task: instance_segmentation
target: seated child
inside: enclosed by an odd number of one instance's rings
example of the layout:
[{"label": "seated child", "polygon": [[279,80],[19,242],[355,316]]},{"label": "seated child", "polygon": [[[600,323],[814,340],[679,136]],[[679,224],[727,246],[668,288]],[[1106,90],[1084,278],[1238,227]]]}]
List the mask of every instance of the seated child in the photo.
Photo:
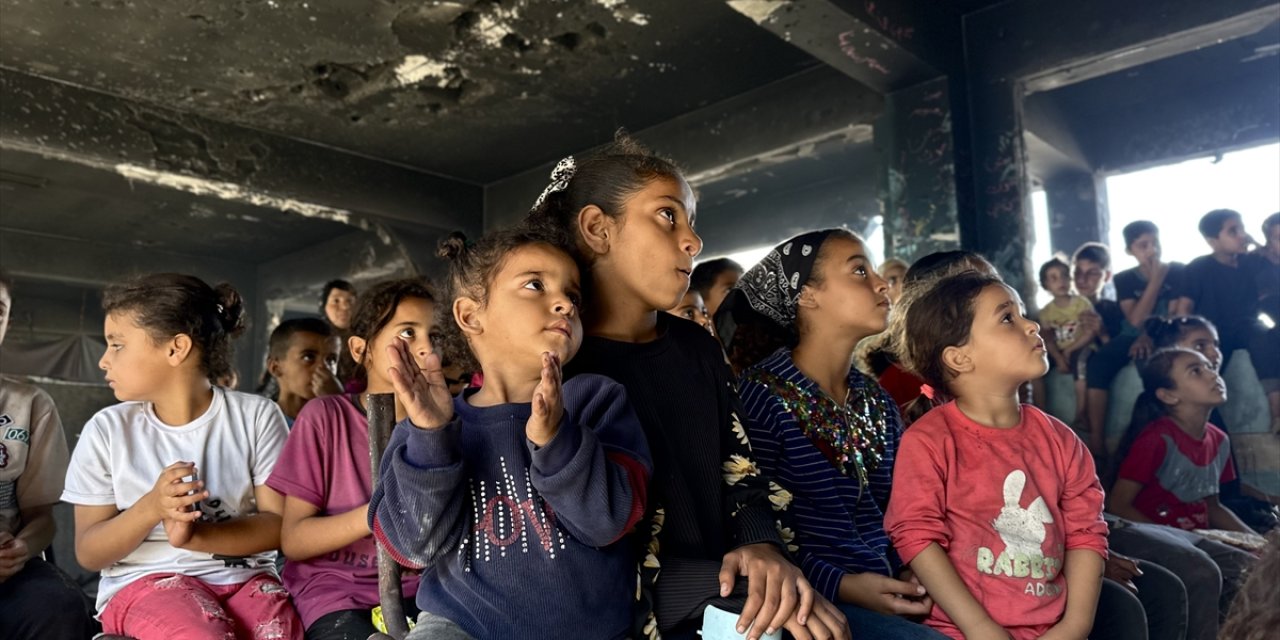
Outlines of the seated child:
[{"label": "seated child", "polygon": [[1086,390],[1085,415],[1088,437],[1086,442],[1097,459],[1105,459],[1105,429],[1109,389],[1116,375],[1130,359],[1129,352],[1138,335],[1137,330],[1125,330],[1123,311],[1114,299],[1110,299],[1103,293],[1112,276],[1110,250],[1103,244],[1092,242],[1080,246],[1072,257],[1072,273],[1077,292],[1093,304],[1093,312],[1084,314],[1085,326],[1096,334],[1095,351],[1090,355],[1085,374]]},{"label": "seated child", "polygon": [[1107,550],[1107,528],[1101,516],[1103,496],[1089,451],[1070,428],[1032,406],[1019,403],[1019,387],[1047,373],[1048,357],[1037,324],[1025,318],[1018,294],[997,278],[975,273],[964,273],[941,281],[909,308],[905,334],[911,345],[909,364],[931,388],[926,395],[944,393],[955,399],[928,412],[907,429],[901,441],[885,523],[891,542],[936,603],[925,623],[953,638],[996,638],[1085,637],[1092,627]]},{"label": "seated child", "polygon": [[230,369],[232,338],[243,330],[242,301],[230,284],[212,288],[194,276],[158,273],[107,289],[104,294],[106,351],[99,364],[120,403],[99,411],[86,425],[73,454],[62,499],[75,506],[75,556],[84,569],[102,571],[97,603],[104,632],[145,640],[243,637],[266,634],[279,638],[301,639],[304,635],[296,613],[274,570],[275,550],[280,547],[281,498],[264,485],[288,434],[280,410],[268,399],[213,386],[212,381]]},{"label": "seated child", "polygon": [[1198,352],[1175,347],[1156,352],[1141,369],[1145,389],[1134,409],[1133,421],[1119,452],[1122,461],[1117,479],[1108,500],[1108,511],[1136,522],[1151,522],[1188,530],[1212,528],[1252,533],[1251,529],[1218,501],[1219,485],[1235,478],[1235,470],[1230,458],[1230,446],[1226,433],[1208,422],[1210,412],[1226,400],[1225,384],[1210,361]]},{"label": "seated child", "polygon": [[1209,320],[1219,329],[1222,345],[1224,371],[1236,349],[1247,349],[1258,377],[1268,398],[1273,428],[1280,429],[1280,358],[1276,357],[1274,337],[1269,335],[1259,318],[1260,293],[1258,289],[1258,275],[1267,269],[1268,259],[1262,255],[1247,253],[1251,240],[1244,229],[1241,215],[1233,210],[1222,209],[1209,212],[1200,220],[1199,229],[1212,251],[1209,255],[1198,257],[1186,266],[1185,285],[1178,302],[1177,313],[1181,315],[1198,314]]},{"label": "seated child", "polygon": [[[94,634],[94,627],[86,596],[56,566],[40,556],[51,543],[55,532],[53,508],[62,492],[68,463],[67,445],[58,412],[49,395],[38,387],[8,376],[0,376],[0,637],[81,640]],[[11,309],[11,284],[0,274],[0,345],[4,340]]]},{"label": "seated child", "polygon": [[[294,600],[309,640],[363,640],[375,632],[371,612],[379,603],[376,543],[367,524],[368,505],[372,492],[366,395],[365,394],[324,395],[307,402],[302,408],[267,485],[285,497],[280,547],[287,559],[281,576]],[[435,300],[425,280],[412,278],[379,283],[363,295],[350,319],[347,355],[355,360],[350,378],[372,393],[390,393],[394,389],[387,375],[386,345],[400,341],[423,353],[430,349],[429,337],[434,321]],[[417,614],[411,603],[418,585],[418,575],[406,571],[402,577],[402,590],[407,600],[406,612]],[[403,415],[404,407],[397,407],[397,415]]]},{"label": "seated child", "polygon": [[1083,322],[1083,316],[1093,311],[1093,305],[1082,296],[1073,294],[1070,267],[1063,258],[1055,257],[1041,266],[1039,273],[1041,287],[1053,295],[1052,301],[1040,310],[1040,323],[1050,332],[1046,347],[1057,370],[1061,373],[1073,374],[1076,380],[1077,407],[1076,414],[1079,419],[1085,417],[1086,393],[1083,366],[1088,357],[1097,333]]},{"label": "seated child", "polygon": [[743,267],[731,259],[723,257],[699,262],[690,274],[689,289],[698,292],[703,299],[707,309],[708,317],[714,317],[720,305],[728,294],[734,287],[744,272]]},{"label": "seated child", "polygon": [[499,638],[567,636],[578,638],[625,638],[630,633],[636,586],[636,561],[632,546],[622,540],[643,515],[651,466],[645,435],[621,385],[599,375],[578,375],[562,385],[561,366],[575,355],[582,341],[578,270],[572,258],[535,234],[513,229],[492,235],[470,250],[457,233],[442,248],[452,260],[453,318],[485,376],[483,386],[454,398],[448,393],[438,355],[395,339],[383,348],[391,365],[387,371],[406,415],[395,428],[380,470],[381,482],[371,501],[369,523],[379,541],[402,565],[423,569],[417,602],[422,612],[409,638]]},{"label": "seated child", "polygon": [[713,335],[715,334],[710,315],[700,293],[695,288],[690,288],[684,295],[678,305],[672,309],[668,313],[694,322],[701,326]]},{"label": "seated child", "polygon": [[340,348],[338,336],[334,334],[328,323],[316,318],[299,318],[282,322],[270,335],[267,372],[276,382],[279,390],[275,401],[285,416],[287,424],[291,429],[303,404],[317,396],[339,394],[342,390],[336,376],[336,365]]}]

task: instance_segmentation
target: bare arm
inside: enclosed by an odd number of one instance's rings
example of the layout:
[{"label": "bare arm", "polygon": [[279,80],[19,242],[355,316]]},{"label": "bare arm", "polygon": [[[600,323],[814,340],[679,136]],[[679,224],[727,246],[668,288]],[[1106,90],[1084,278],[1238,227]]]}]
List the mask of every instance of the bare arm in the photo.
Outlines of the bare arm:
[{"label": "bare arm", "polygon": [[168,516],[189,522],[199,517],[199,512],[187,512],[191,505],[208,497],[200,481],[181,481],[194,473],[194,465],[188,462],[175,462],[162,471],[154,487],[133,505],[121,512],[115,505],[75,505],[75,545],[77,561],[89,571],[100,571],[125,557],[139,546],[155,526]]},{"label": "bare arm", "polygon": [[1008,640],[1009,634],[997,624],[971,594],[944,551],[937,543],[932,543],[911,560],[910,567],[934,600],[955,623],[966,637],[973,640],[993,638]]},{"label": "bare arm", "polygon": [[282,496],[264,485],[255,486],[256,513],[240,516],[221,522],[192,522],[190,539],[179,547],[188,550],[230,556],[244,556],[278,548],[280,543]]},{"label": "bare arm", "polygon": [[1207,506],[1210,525],[1218,529],[1248,533],[1252,534],[1256,532],[1242,521],[1233,511],[1220,503],[1218,496],[1214,495],[1205,499]]},{"label": "bare arm", "polygon": [[1192,315],[1195,311],[1195,302],[1190,297],[1182,296],[1177,299],[1173,306],[1173,315],[1179,316]]},{"label": "bare arm", "polygon": [[1066,595],[1066,607],[1063,617],[1040,640],[1057,640],[1062,639],[1085,640],[1093,625],[1102,582],[1102,575],[1104,568],[1104,560],[1097,552],[1087,549],[1074,549],[1066,552],[1063,574],[1067,582]]},{"label": "bare arm", "polygon": [[302,561],[340,549],[371,534],[368,524],[368,503],[338,515],[321,516],[319,507],[293,496],[285,496],[280,538],[281,549],[289,560]]},{"label": "bare arm", "polygon": [[1151,276],[1139,299],[1135,300],[1130,299],[1122,300],[1119,304],[1129,323],[1134,327],[1141,328],[1143,324],[1153,313],[1169,269],[1169,265],[1156,263],[1151,269]]},{"label": "bare arm", "polygon": [[51,543],[55,534],[56,526],[53,515],[53,504],[21,509],[21,518],[24,525],[18,532],[15,537],[24,541],[28,551],[28,558],[38,555],[46,549]]},{"label": "bare arm", "polygon": [[1115,515],[1135,522],[1146,523],[1151,523],[1151,520],[1144,515],[1133,506],[1133,501],[1144,486],[1136,481],[1121,478],[1116,480],[1111,492],[1107,497],[1107,511]]}]

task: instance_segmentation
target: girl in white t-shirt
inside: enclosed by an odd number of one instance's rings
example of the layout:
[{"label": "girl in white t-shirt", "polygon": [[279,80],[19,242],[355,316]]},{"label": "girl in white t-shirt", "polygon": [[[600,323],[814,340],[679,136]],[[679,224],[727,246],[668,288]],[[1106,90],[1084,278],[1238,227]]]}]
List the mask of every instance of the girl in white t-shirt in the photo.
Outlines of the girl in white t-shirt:
[{"label": "girl in white t-shirt", "polygon": [[180,638],[303,638],[302,627],[272,564],[280,539],[282,499],[264,484],[287,436],[283,415],[270,400],[217,387],[210,382],[230,370],[231,339],[243,329],[242,299],[228,283],[214,289],[194,276],[155,273],[108,289],[104,295],[106,351],[99,363],[120,402],[97,413],[85,427],[73,455],[62,500],[75,505],[75,553],[82,567],[102,572],[96,607],[105,632],[143,640]]}]

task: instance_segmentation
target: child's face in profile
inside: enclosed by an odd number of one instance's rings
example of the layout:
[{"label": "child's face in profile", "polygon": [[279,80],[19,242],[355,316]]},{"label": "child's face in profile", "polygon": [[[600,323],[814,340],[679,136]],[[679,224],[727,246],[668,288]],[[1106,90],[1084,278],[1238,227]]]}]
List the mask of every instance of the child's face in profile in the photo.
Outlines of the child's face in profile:
[{"label": "child's face in profile", "polygon": [[1233,216],[1225,222],[1217,237],[1207,239],[1211,248],[1216,252],[1232,255],[1239,255],[1247,252],[1249,240],[1241,219]]},{"label": "child's face in profile", "polygon": [[828,237],[819,250],[822,256],[818,266],[821,271],[821,283],[815,287],[811,284],[805,285],[798,312],[806,317],[806,323],[838,328],[840,332],[863,337],[880,333],[886,328],[891,307],[887,283],[879,275],[862,242],[845,237]]},{"label": "child's face in profile", "polygon": [[1006,285],[993,284],[985,287],[974,303],[974,317],[968,344],[959,348],[971,359],[975,371],[985,376],[998,377],[1003,382],[1018,384],[1042,377],[1049,369],[1048,356],[1037,323],[1025,317],[1021,300],[1017,293]]},{"label": "child's face in profile", "polygon": [[710,316],[700,294],[692,289],[686,292],[679,305],[667,312],[670,314],[690,320],[700,325],[715,335]]},{"label": "child's face in profile", "polygon": [[1045,290],[1057,297],[1067,296],[1070,295],[1072,282],[1067,269],[1060,267],[1049,268],[1045,273],[1045,278],[1042,284]]},{"label": "child's face in profile", "polygon": [[1096,299],[1102,286],[1107,280],[1110,274],[1102,265],[1094,261],[1086,259],[1077,259],[1074,264],[1073,277],[1077,292],[1081,295],[1091,300]]},{"label": "child's face in profile", "polygon": [[1161,248],[1158,237],[1154,234],[1148,233],[1144,233],[1137,238],[1128,246],[1127,251],[1141,264],[1158,261],[1161,255]]},{"label": "child's face in profile", "polygon": [[1205,327],[1197,327],[1186,332],[1177,342],[1175,346],[1196,351],[1205,357],[1215,371],[1219,370],[1222,360],[1222,354],[1220,350],[1220,344],[1216,330]]},{"label": "child's face in profile", "polygon": [[[163,388],[174,373],[174,367],[169,364],[167,345],[157,344],[145,330],[137,324],[133,312],[115,312],[107,314],[104,324],[104,334],[107,347],[98,364],[118,401],[142,401],[151,400],[155,392]],[[199,361],[199,354],[192,353],[188,358],[193,356]]]},{"label": "child's face in profile", "polygon": [[[504,361],[536,375],[542,368],[542,354],[547,351],[558,356],[563,366],[578,352],[583,335],[580,313],[581,291],[578,269],[574,261],[563,251],[545,244],[530,244],[511,251],[489,284],[487,303],[478,313],[482,332],[471,337],[478,349],[478,353],[501,357]],[[490,363],[482,362],[487,374]]]},{"label": "child's face in profile", "polygon": [[1227,394],[1225,383],[1217,371],[1203,355],[1197,353],[1181,355],[1174,360],[1169,376],[1175,382],[1175,388],[1171,390],[1161,390],[1162,401],[1169,405],[1175,402],[1186,402],[1209,407],[1222,405],[1226,400]]},{"label": "child's face in profile", "polygon": [[280,387],[282,395],[285,393],[307,399],[315,398],[314,383],[318,370],[327,369],[330,374],[336,373],[339,340],[337,336],[325,336],[305,331],[298,331],[291,336],[288,348],[283,357],[278,359],[273,358],[268,365],[269,371],[276,379]]},{"label": "child's face in profile", "polygon": [[688,289],[694,258],[701,251],[702,241],[693,229],[695,200],[691,189],[683,179],[661,177],[649,181],[646,186],[626,200],[622,217],[609,220],[609,251],[598,258],[597,265],[607,262],[613,281],[599,283],[604,287],[616,288],[617,293],[644,301],[646,307],[655,310],[666,310],[675,307]]}]

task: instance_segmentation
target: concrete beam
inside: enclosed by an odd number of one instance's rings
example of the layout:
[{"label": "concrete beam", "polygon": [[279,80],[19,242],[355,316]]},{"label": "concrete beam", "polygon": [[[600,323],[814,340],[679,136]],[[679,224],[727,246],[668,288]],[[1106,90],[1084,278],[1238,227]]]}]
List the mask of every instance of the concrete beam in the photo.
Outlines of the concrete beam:
[{"label": "concrete beam", "polygon": [[[655,150],[676,160],[695,187],[805,155],[816,146],[841,142],[856,144],[871,139],[871,124],[883,108],[883,97],[836,71],[826,67],[818,67],[632,134]],[[485,229],[493,229],[521,219],[547,183],[556,158],[547,163],[485,187]]]},{"label": "concrete beam", "polygon": [[913,38],[914,27],[895,24],[874,2],[838,4],[827,0],[727,0],[729,6],[767,30],[848,76],[881,93],[886,93],[905,88],[940,75],[939,71],[918,57],[899,41]]},{"label": "concrete beam", "polygon": [[0,148],[26,151],[112,171],[133,179],[206,195],[366,226],[365,219],[445,229],[475,225],[482,209],[481,188],[407,167],[121,98],[85,88],[0,68]]}]

